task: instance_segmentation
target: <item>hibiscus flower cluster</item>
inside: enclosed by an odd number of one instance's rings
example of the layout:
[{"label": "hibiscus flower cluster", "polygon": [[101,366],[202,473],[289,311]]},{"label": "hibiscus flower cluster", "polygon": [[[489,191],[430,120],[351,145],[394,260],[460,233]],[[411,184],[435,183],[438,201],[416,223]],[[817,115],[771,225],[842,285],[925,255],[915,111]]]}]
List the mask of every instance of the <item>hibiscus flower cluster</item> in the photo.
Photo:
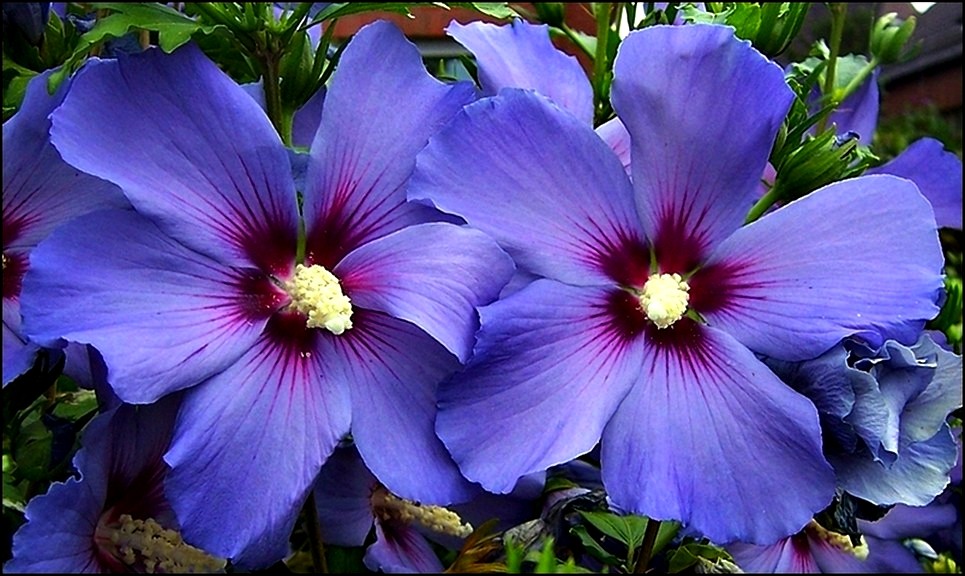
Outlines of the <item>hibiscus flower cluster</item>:
[{"label": "hibiscus flower cluster", "polygon": [[[228,75],[209,39],[83,58],[72,75],[46,71],[29,80],[21,106],[3,126],[3,381],[5,401],[26,393],[51,407],[64,380],[95,401],[81,419],[71,420],[80,448],[68,451],[61,476],[26,499],[5,572],[238,571],[295,565],[301,535],[310,540],[315,570],[327,568],[324,546],[360,550],[367,570],[428,572],[513,569],[512,556],[548,550],[560,563],[592,570],[707,567],[753,571],[918,571],[941,552],[961,555],[960,519],[962,359],[935,319],[962,298],[949,288],[945,235],[961,232],[961,160],[935,140],[922,139],[892,161],[866,170],[864,163],[813,189],[788,195],[802,166],[787,149],[795,131],[805,146],[831,129],[835,152],[871,142],[879,97],[874,72],[830,114],[819,86],[800,91],[798,71],[783,68],[728,25],[663,11],[613,43],[603,106],[598,81],[552,43],[547,24],[452,22],[446,32],[473,57],[463,81],[430,75],[417,48],[389,21],[370,23],[337,49],[308,28],[350,5],[280,6],[268,21],[306,46],[332,68],[296,111],[277,106],[279,81],[269,66],[257,84]],[[618,562],[601,517],[645,525]],[[183,19],[216,26],[220,5],[212,4]],[[20,489],[5,435],[4,486]],[[809,131],[788,123],[811,109]]]}]

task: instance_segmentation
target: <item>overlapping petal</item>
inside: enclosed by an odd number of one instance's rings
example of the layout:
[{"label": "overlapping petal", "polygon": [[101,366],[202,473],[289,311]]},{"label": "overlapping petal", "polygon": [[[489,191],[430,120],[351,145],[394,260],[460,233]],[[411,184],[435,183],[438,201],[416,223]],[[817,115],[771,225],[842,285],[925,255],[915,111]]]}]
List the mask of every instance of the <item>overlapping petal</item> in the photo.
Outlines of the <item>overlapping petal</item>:
[{"label": "overlapping petal", "polygon": [[62,101],[70,85],[69,81],[64,82],[53,96],[46,91],[50,72],[45,72],[32,79],[27,87],[24,102],[20,110],[3,125],[3,334],[3,386],[30,368],[40,347],[27,343],[20,330],[21,321],[19,300],[24,275],[29,265],[29,251],[59,224],[89,211],[105,208],[124,208],[129,206],[117,186],[78,171],[64,162],[49,141],[50,122],[47,117]]},{"label": "overlapping petal", "polygon": [[64,105],[53,114],[52,141],[64,158],[78,168],[119,185],[136,209],[151,217],[164,231],[190,247],[229,265],[254,265],[279,274],[287,274],[292,266],[298,223],[296,198],[285,149],[265,114],[252,99],[191,44],[167,55],[156,49],[116,60],[90,61],[78,75]]},{"label": "overlapping petal", "polygon": [[647,338],[642,372],[603,433],[601,457],[603,480],[610,498],[623,509],[658,519],[676,519],[718,543],[740,541],[767,544],[800,530],[816,512],[828,505],[835,491],[832,470],[823,457],[817,411],[809,401],[786,386],[745,348],[726,333],[686,320],[672,329],[690,331],[686,346],[673,339],[665,342]]},{"label": "overlapping petal", "polygon": [[598,135],[611,149],[616,154],[628,175],[631,174],[631,137],[620,119],[616,117],[604,123],[595,129]]},{"label": "overlapping petal", "polygon": [[762,546],[742,543],[736,543],[726,548],[742,570],[747,573],[819,573],[820,569],[813,557],[809,552],[805,534],[801,534],[786,538],[783,538],[772,544]]},{"label": "overlapping petal", "polygon": [[[737,563],[746,573],[840,573],[849,574],[883,572],[890,572],[887,568],[879,570],[888,565],[873,562],[857,557],[855,552],[827,539],[827,529],[811,524],[802,532],[765,546],[737,543],[727,547]],[[834,537],[848,538],[841,534]]]},{"label": "overlapping petal", "polygon": [[376,540],[367,550],[364,559],[366,566],[373,571],[381,570],[386,573],[441,573],[444,567],[427,540],[413,526],[397,523],[384,524],[376,523]]},{"label": "overlapping petal", "polygon": [[632,137],[633,182],[647,235],[653,240],[662,269],[666,272],[686,272],[702,259],[713,247],[741,225],[748,209],[756,199],[756,190],[777,131],[794,97],[780,69],[745,42],[735,42],[731,27],[696,25],[692,26],[657,26],[629,35],[620,46],[614,66],[612,100],[614,108]]},{"label": "overlapping petal", "polygon": [[377,22],[360,30],[345,51],[326,95],[321,124],[312,146],[304,208],[308,258],[331,269],[348,252],[366,242],[411,224],[427,221],[425,210],[405,206],[405,185],[413,168],[417,152],[424,147],[429,136],[443,126],[464,105],[474,97],[474,88],[468,83],[447,86],[429,75],[417,50],[396,27],[386,22]]},{"label": "overlapping petal", "polygon": [[948,471],[954,466],[956,458],[955,442],[949,429],[943,429],[927,440],[903,445],[894,462],[884,463],[848,454],[829,454],[828,458],[835,470],[840,485],[851,494],[879,505],[890,505],[898,503],[923,506],[927,504],[946,487],[949,481]]},{"label": "overlapping petal", "polygon": [[535,25],[518,19],[509,25],[498,25],[476,21],[464,25],[454,21],[446,28],[447,34],[471,51],[475,57],[484,94],[490,96],[507,87],[529,89],[547,97],[589,126],[593,123],[593,91],[585,72],[577,59],[558,50],[552,43],[547,25]]},{"label": "overlapping petal", "polygon": [[882,518],[876,521],[858,520],[858,527],[863,534],[881,539],[902,540],[908,538],[927,536],[954,525],[958,514],[954,504],[947,504],[935,503],[924,507],[903,505],[899,504],[894,507]]},{"label": "overlapping petal", "polygon": [[101,211],[78,218],[59,228],[33,252],[22,298],[25,335],[41,345],[57,345],[58,339],[93,344],[100,351],[108,367],[112,385],[123,400],[136,403],[150,402],[172,391],[194,385],[230,365],[255,342],[272,310],[283,303],[282,296],[266,279],[226,267],[172,240],[145,218],[132,211]]},{"label": "overlapping petal", "polygon": [[326,337],[307,332],[304,340],[296,342],[270,336],[283,328],[271,325],[267,334],[233,365],[202,384],[186,392],[171,448],[164,458],[172,467],[166,481],[167,496],[181,521],[185,538],[220,556],[231,557],[238,566],[265,566],[285,556],[293,523],[318,471],[341,437],[349,431],[351,409],[348,387],[338,372],[327,367],[317,339]]},{"label": "overlapping petal", "polygon": [[592,449],[611,415],[638,374],[643,352],[640,340],[622,329],[614,313],[614,300],[621,293],[614,289],[573,287],[549,280],[537,280],[520,292],[481,309],[481,328],[473,358],[465,370],[440,386],[437,431],[467,477],[496,493],[509,493],[520,477],[570,460]]},{"label": "overlapping petal", "polygon": [[33,365],[40,348],[24,339],[20,333],[20,304],[18,300],[4,299],[2,304],[3,310],[2,340],[3,344],[2,375],[3,387],[26,371]]},{"label": "overlapping petal", "polygon": [[316,508],[319,518],[319,527],[324,543],[347,547],[363,545],[373,525],[374,517],[371,500],[372,493],[378,482],[358,455],[357,449],[353,446],[338,447],[333,454],[327,459],[316,480],[314,491]]},{"label": "overlapping petal", "polygon": [[477,327],[475,307],[487,304],[494,300],[513,273],[514,266],[510,258],[489,238],[478,231],[443,223],[430,223],[406,228],[366,244],[345,257],[334,270],[355,306],[380,311],[415,324],[441,343],[463,363],[467,360],[474,344],[474,335]]},{"label": "overlapping petal", "polygon": [[[781,360],[803,360],[817,356],[848,335],[858,334],[876,348],[888,337],[907,343],[915,340],[925,321],[939,312],[935,303],[942,288],[941,272],[943,265],[932,209],[911,182],[888,176],[869,176],[834,183],[788,205],[733,233],[708,260],[707,266],[691,279],[691,303],[712,325],[729,333],[754,351]],[[874,250],[874,257],[869,259],[867,249]]]},{"label": "overlapping petal", "polygon": [[615,280],[629,284],[644,281],[649,261],[628,179],[616,156],[591,129],[543,97],[523,90],[505,89],[497,96],[467,106],[446,130],[434,137],[419,158],[409,191],[409,198],[430,202],[442,210],[463,217],[470,225],[494,237],[521,268],[546,277],[578,285],[610,284]]},{"label": "overlapping petal", "polygon": [[78,171],[64,162],[50,143],[48,133],[51,124],[47,117],[62,102],[71,82],[65,82],[54,95],[47,94],[47,81],[51,72],[45,72],[32,79],[27,88],[21,109],[3,125],[3,250],[32,248],[59,224],[75,216],[101,208],[122,208],[128,205],[117,186]]},{"label": "overlapping petal", "polygon": [[[161,490],[160,479],[166,469],[162,458],[170,443],[181,400],[181,394],[171,394],[148,406],[113,403],[113,409],[101,415],[85,429],[83,440],[84,449],[78,452],[74,463],[85,481],[92,484],[107,499],[106,506],[116,505],[118,500],[124,500],[128,513],[140,513],[163,523],[170,528],[177,529],[178,524]],[[150,478],[153,482],[145,482],[145,478]]]},{"label": "overlapping petal", "polygon": [[[924,335],[915,346],[904,351],[909,357],[904,366],[896,362],[894,379],[900,382],[903,376],[912,376],[911,369],[916,371],[910,381],[919,378],[926,381],[920,392],[899,407],[901,412],[901,435],[905,441],[918,442],[930,439],[941,430],[947,428],[946,420],[949,414],[962,405],[963,389],[963,370],[962,357],[946,350],[934,342],[930,336]],[[886,346],[895,357],[903,347],[889,341]]]},{"label": "overlapping petal", "polygon": [[962,229],[962,196],[963,192],[962,161],[954,154],[945,150],[941,142],[931,138],[923,138],[914,142],[904,151],[891,161],[879,167],[869,169],[866,174],[889,174],[911,180],[918,186],[921,192],[929,201],[934,209],[937,222],[940,227]]},{"label": "overlapping petal", "polygon": [[95,493],[91,485],[71,477],[64,484],[54,483],[45,495],[32,499],[25,513],[26,524],[14,535],[12,549],[13,558],[3,565],[4,573],[99,573],[102,569],[97,560],[93,538],[94,529],[100,514],[104,494]]},{"label": "overlapping petal", "polygon": [[319,127],[326,94],[326,90],[323,86],[314,94],[309,99],[302,107],[295,111],[292,123],[292,145],[307,148],[311,146]]},{"label": "overlapping petal", "polygon": [[374,475],[393,493],[411,500],[440,504],[466,500],[475,490],[465,480],[433,430],[436,413],[436,389],[439,382],[458,368],[458,361],[440,345],[415,326],[380,313],[360,310],[353,317],[354,328],[339,337],[327,340],[323,353],[327,363],[350,386],[352,405],[352,434],[360,455]]}]

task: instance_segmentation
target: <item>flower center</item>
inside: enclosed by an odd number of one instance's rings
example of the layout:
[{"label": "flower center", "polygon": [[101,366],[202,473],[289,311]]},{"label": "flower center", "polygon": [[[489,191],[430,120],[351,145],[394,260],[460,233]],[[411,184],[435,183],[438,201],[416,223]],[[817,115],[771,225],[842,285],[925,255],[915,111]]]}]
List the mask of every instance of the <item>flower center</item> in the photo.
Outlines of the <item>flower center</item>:
[{"label": "flower center", "polygon": [[683,280],[679,274],[653,274],[647,281],[639,297],[641,308],[652,322],[660,329],[668,328],[685,315],[689,299],[689,285]]},{"label": "flower center", "polygon": [[869,549],[863,536],[861,536],[861,540],[859,545],[855,546],[852,542],[849,536],[828,530],[812,519],[805,528],[811,530],[813,535],[823,540],[832,546],[844,552],[849,553],[857,558],[862,560],[866,559],[869,553]]},{"label": "flower center", "polygon": [[382,520],[396,519],[406,523],[415,522],[437,533],[463,538],[472,533],[473,527],[468,523],[463,523],[457,514],[443,507],[432,505],[424,505],[397,497],[380,485],[372,494],[371,501],[374,513]]},{"label": "flower center", "polygon": [[352,328],[351,316],[352,312],[351,300],[342,292],[339,279],[324,267],[319,265],[306,266],[298,264],[292,281],[287,282],[285,287],[291,298],[293,307],[308,317],[307,326],[311,328],[324,328],[337,336]]},{"label": "flower center", "polygon": [[185,543],[177,531],[166,529],[153,519],[136,520],[126,513],[117,518],[117,522],[104,522],[103,518],[96,528],[95,537],[99,547],[131,569],[148,573],[209,573],[224,570],[226,561],[210,555],[199,549]]}]

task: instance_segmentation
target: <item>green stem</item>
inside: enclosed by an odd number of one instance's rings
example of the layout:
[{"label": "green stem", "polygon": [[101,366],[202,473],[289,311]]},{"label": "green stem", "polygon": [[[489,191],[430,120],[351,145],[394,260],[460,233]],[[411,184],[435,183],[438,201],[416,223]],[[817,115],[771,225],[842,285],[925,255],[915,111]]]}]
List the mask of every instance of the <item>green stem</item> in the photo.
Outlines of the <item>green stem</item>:
[{"label": "green stem", "polygon": [[594,53],[585,45],[582,39],[577,36],[575,32],[564,23],[559,27],[550,27],[551,32],[560,32],[579,48],[588,56],[592,58],[594,57]]},{"label": "green stem", "polygon": [[750,223],[761,217],[764,213],[780,199],[781,193],[777,184],[775,184],[758,202],[753,205],[745,219],[745,225]]},{"label": "green stem", "polygon": [[595,125],[601,122],[607,111],[606,92],[606,87],[608,68],[608,43],[610,32],[612,10],[614,5],[610,3],[594,3],[593,7],[596,18],[596,48],[594,58],[593,82],[594,96]]},{"label": "green stem", "polygon": [[306,527],[309,538],[309,543],[314,571],[316,573],[328,573],[328,569],[324,545],[322,540],[319,520],[313,491],[310,491],[305,506]]},{"label": "green stem", "polygon": [[641,545],[641,549],[634,568],[633,572],[637,574],[641,574],[647,571],[653,552],[654,545],[660,529],[661,521],[649,518],[645,531],[643,540]]},{"label": "green stem", "polygon": [[852,79],[845,87],[840,94],[840,101],[844,100],[858,89],[865,81],[868,77],[880,64],[878,58],[873,56],[869,63],[864,66]]},{"label": "green stem", "polygon": [[265,93],[266,113],[285,145],[289,147],[292,145],[292,115],[285,112],[282,105],[280,83],[280,60],[277,54],[269,52],[262,57],[263,87]]},{"label": "green stem", "polygon": [[[843,3],[828,3],[828,8],[831,14],[831,30],[829,40],[830,44],[823,93],[825,98],[837,105],[839,102],[835,97],[836,66],[843,34],[846,17],[847,6]],[[823,116],[818,125],[818,133],[823,132],[826,126],[828,116]]]},{"label": "green stem", "polygon": [[596,49],[594,57],[594,84],[598,87],[602,87],[603,77],[606,71],[606,57],[608,44],[610,21],[610,13],[613,6],[609,3],[597,3],[593,5],[596,18]]}]

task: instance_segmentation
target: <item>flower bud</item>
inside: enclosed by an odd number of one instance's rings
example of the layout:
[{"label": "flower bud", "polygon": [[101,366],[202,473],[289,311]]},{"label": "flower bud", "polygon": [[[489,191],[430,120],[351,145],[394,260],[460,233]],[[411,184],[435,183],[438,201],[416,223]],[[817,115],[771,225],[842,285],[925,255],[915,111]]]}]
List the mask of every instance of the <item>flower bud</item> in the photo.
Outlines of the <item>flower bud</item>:
[{"label": "flower bud", "polygon": [[905,46],[912,35],[916,25],[916,20],[913,15],[904,21],[898,18],[896,13],[889,13],[878,18],[872,29],[870,43],[870,53],[878,59],[881,64],[888,64],[898,61],[902,54]]}]

